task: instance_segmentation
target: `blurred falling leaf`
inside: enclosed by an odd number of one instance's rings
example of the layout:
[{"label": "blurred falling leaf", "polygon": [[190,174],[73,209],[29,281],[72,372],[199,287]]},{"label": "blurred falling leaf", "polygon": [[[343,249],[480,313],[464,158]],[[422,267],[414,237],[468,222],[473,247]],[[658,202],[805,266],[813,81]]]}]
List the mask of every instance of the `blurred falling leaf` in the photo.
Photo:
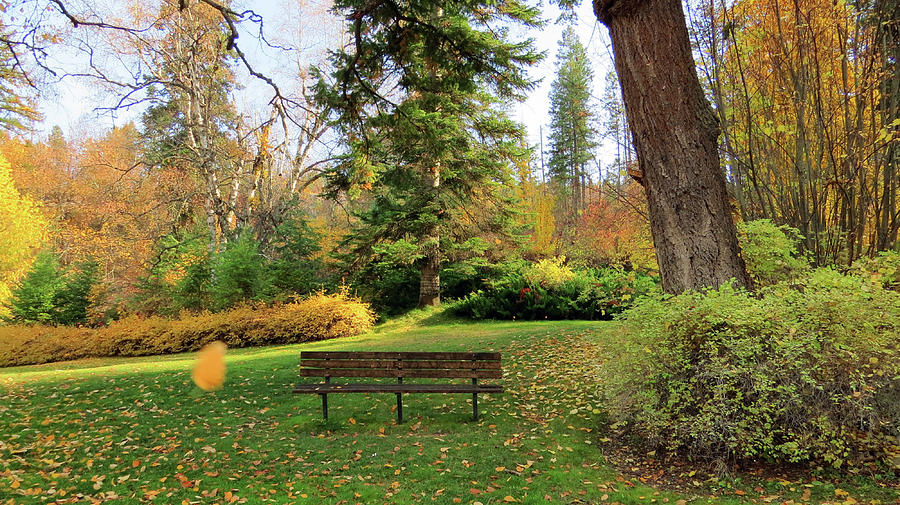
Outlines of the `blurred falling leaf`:
[{"label": "blurred falling leaf", "polygon": [[192,373],[192,378],[195,384],[200,388],[206,391],[211,391],[221,388],[224,382],[226,370],[224,358],[227,347],[222,341],[215,341],[203,347],[199,352]]}]

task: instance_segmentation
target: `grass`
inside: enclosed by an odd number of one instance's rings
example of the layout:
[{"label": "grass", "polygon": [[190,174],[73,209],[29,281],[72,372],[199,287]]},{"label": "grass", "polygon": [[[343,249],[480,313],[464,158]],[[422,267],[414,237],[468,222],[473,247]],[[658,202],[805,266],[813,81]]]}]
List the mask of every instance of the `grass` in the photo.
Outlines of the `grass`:
[{"label": "grass", "polygon": [[[618,328],[611,322],[463,323],[431,311],[393,320],[362,336],[316,343],[238,350],[227,354],[228,379],[223,389],[209,394],[194,387],[188,374],[195,355],[184,354],[160,357],[97,359],[0,369],[0,504],[89,502],[144,503],[627,503],[747,503],[772,496],[800,501],[809,488],[818,496],[846,500],[833,483],[761,482],[757,490],[743,491],[740,479],[704,484],[688,495],[653,488],[653,478],[624,476],[605,462],[602,406],[594,394],[597,341]],[[329,399],[330,421],[321,421],[321,401],[314,395],[291,395],[300,350],[496,350],[504,352],[506,394],[479,397],[480,421],[471,421],[471,398],[466,395],[407,395],[404,399],[405,424],[396,425],[394,395],[336,395]],[[865,482],[842,485],[858,499],[873,498],[889,504],[889,491]]]}]

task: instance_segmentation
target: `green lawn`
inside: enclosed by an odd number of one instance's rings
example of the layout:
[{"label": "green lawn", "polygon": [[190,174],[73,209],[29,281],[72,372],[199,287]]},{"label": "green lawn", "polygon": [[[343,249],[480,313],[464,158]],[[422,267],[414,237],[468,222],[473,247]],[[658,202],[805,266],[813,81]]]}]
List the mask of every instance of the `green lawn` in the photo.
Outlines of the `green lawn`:
[{"label": "green lawn", "polygon": [[[223,390],[206,394],[193,386],[189,374],[194,355],[90,360],[0,369],[0,504],[89,502],[144,503],[588,503],[725,503],[848,500],[836,486],[849,490],[854,498],[892,502],[892,492],[866,480],[855,484],[779,482],[775,478],[750,485],[738,479],[700,483],[690,496],[653,489],[653,478],[623,476],[607,464],[600,446],[604,440],[602,407],[591,386],[600,379],[593,364],[603,358],[595,344],[617,328],[615,323],[576,322],[500,323],[460,323],[435,315],[393,320],[360,337],[316,343],[230,351],[227,358],[228,378]],[[330,421],[323,423],[317,395],[291,395],[300,350],[496,350],[504,352],[506,394],[479,397],[480,421],[472,422],[470,395],[406,395],[404,403],[405,424],[396,425],[394,395],[335,395],[329,399]]]}]

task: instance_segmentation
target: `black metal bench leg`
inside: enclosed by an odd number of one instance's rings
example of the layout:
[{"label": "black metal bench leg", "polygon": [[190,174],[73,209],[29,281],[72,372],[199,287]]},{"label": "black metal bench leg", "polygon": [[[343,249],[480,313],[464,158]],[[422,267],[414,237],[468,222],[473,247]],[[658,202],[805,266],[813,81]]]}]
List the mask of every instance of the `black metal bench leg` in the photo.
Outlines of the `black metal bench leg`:
[{"label": "black metal bench leg", "polygon": [[397,416],[398,424],[402,424],[403,420],[402,405],[402,397],[401,393],[397,393],[396,395],[397,399]]},{"label": "black metal bench leg", "polygon": [[327,394],[321,394],[322,400],[323,417],[326,422],[328,419],[328,409],[327,398]]},{"label": "black metal bench leg", "polygon": [[[478,412],[477,397],[477,393],[473,393],[473,420],[476,421],[478,420]],[[478,378],[472,378],[472,384],[473,386],[477,386],[478,382]]]}]

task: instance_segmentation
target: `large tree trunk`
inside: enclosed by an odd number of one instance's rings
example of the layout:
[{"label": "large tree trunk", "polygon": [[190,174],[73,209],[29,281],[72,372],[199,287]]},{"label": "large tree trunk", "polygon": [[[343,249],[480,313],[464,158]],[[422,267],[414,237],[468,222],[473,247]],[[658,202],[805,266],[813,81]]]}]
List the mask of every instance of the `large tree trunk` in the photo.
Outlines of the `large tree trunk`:
[{"label": "large tree trunk", "polygon": [[[424,257],[421,262],[420,293],[418,307],[435,306],[440,305],[440,265],[441,261],[440,240],[440,233],[436,223],[424,235],[424,244],[423,253]],[[440,164],[438,163],[429,170],[425,178],[425,191],[436,191],[440,186],[441,181]]]},{"label": "large tree trunk", "polygon": [[418,307],[436,306],[440,305],[440,254],[438,250],[428,252],[421,265],[420,293]]},{"label": "large tree trunk", "polygon": [[648,199],[651,230],[660,268],[663,290],[673,293],[706,287],[716,287],[733,277],[737,285],[748,286],[750,282],[738,245],[723,172],[717,150],[718,124],[699,84],[692,55],[683,11],[680,0],[594,0],[594,9],[598,19],[609,28],[617,71],[642,175],[642,180]]}]

